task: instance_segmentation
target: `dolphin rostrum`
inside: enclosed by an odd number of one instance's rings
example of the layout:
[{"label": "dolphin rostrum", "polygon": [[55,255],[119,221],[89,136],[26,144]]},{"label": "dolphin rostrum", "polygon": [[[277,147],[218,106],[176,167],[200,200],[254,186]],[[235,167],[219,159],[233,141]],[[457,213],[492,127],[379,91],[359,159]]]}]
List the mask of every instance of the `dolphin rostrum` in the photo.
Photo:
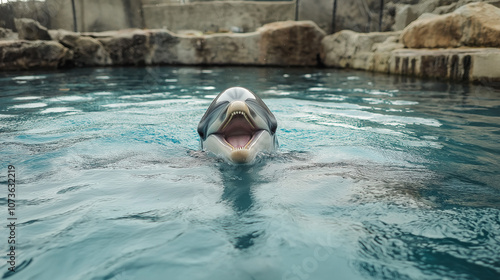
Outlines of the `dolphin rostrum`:
[{"label": "dolphin rostrum", "polygon": [[241,87],[232,87],[221,92],[213,101],[203,116],[198,125],[198,131],[201,141],[201,148],[223,158],[235,163],[249,163],[253,161],[260,152],[271,152],[278,148],[278,142],[275,134],[277,127],[277,123],[276,119],[264,102],[259,97],[249,90]]}]

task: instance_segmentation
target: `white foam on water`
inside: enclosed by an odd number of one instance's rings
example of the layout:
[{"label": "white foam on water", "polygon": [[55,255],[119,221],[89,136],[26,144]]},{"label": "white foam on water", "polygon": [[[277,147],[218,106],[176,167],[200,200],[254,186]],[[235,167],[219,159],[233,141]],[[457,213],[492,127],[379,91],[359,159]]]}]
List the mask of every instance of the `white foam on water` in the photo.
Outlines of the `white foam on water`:
[{"label": "white foam on water", "polygon": [[100,96],[114,95],[113,94],[112,92],[96,92],[92,94]]},{"label": "white foam on water", "polygon": [[397,100],[393,100],[395,101],[391,101],[389,102],[393,105],[415,105],[419,104],[419,102],[413,101]]},{"label": "white foam on water", "polygon": [[89,97],[85,97],[79,96],[71,95],[69,96],[61,96],[48,99],[48,101],[53,102],[63,102],[80,101],[87,101],[93,99]]},{"label": "white foam on water", "polygon": [[46,103],[38,102],[39,103],[34,103],[20,104],[12,106],[9,108],[16,109],[24,109],[39,108],[46,107],[47,105]]},{"label": "white foam on water", "polygon": [[198,89],[205,90],[213,90],[217,89],[213,86],[201,86],[199,87],[198,88]]},{"label": "white foam on water", "polygon": [[16,97],[12,99],[14,100],[35,100],[43,98],[39,96],[23,96],[21,97]]},{"label": "white foam on water", "polygon": [[309,91],[325,91],[329,90],[329,88],[323,87],[312,87],[307,90]]},{"label": "white foam on water", "polygon": [[45,76],[19,76],[12,78],[12,80],[17,80],[15,81],[23,80],[27,81],[28,80],[35,80],[44,79],[47,77]]},{"label": "white foam on water", "polygon": [[81,110],[78,110],[72,107],[56,107],[52,108],[48,108],[40,112],[40,113],[45,114],[50,113],[54,113],[71,112],[78,112]]}]

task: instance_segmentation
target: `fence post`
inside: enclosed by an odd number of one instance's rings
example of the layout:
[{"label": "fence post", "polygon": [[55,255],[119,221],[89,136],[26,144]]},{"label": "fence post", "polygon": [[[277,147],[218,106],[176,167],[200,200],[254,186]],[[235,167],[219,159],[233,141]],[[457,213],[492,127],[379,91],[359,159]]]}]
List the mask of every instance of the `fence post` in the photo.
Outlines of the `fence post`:
[{"label": "fence post", "polygon": [[74,0],[71,0],[72,7],[73,19],[74,28],[74,32],[78,32],[77,23],[76,12],[75,8],[75,4]]}]

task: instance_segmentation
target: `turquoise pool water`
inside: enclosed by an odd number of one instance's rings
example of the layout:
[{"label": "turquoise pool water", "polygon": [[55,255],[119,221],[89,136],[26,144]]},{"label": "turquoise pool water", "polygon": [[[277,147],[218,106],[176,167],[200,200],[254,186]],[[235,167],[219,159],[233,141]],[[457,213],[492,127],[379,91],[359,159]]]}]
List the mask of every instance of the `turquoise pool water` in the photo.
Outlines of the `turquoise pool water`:
[{"label": "turquoise pool water", "polygon": [[[8,164],[16,168],[16,273],[8,272],[8,230],[2,229],[1,278],[6,279],[301,279],[500,279],[500,91],[483,86],[461,85],[331,69],[154,67],[132,68],[75,69],[57,72],[0,73],[0,171],[2,223],[8,223],[7,204]],[[234,166],[200,153],[196,126],[206,108],[219,91],[231,86],[244,86],[259,94],[278,119],[279,152],[260,159],[252,166]]]}]

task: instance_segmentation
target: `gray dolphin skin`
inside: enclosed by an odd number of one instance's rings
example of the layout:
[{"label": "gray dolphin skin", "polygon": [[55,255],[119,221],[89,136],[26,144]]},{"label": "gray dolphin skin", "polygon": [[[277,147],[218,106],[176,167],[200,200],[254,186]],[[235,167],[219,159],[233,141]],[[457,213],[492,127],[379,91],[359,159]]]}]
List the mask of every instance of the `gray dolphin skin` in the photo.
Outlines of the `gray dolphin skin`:
[{"label": "gray dolphin skin", "polygon": [[256,95],[248,89],[240,87],[232,87],[221,92],[213,101],[203,116],[198,125],[198,132],[200,136],[201,144],[201,148],[234,163],[251,163],[260,152],[271,152],[277,149],[278,143],[275,133],[277,128],[277,123],[276,119],[264,102]]}]

